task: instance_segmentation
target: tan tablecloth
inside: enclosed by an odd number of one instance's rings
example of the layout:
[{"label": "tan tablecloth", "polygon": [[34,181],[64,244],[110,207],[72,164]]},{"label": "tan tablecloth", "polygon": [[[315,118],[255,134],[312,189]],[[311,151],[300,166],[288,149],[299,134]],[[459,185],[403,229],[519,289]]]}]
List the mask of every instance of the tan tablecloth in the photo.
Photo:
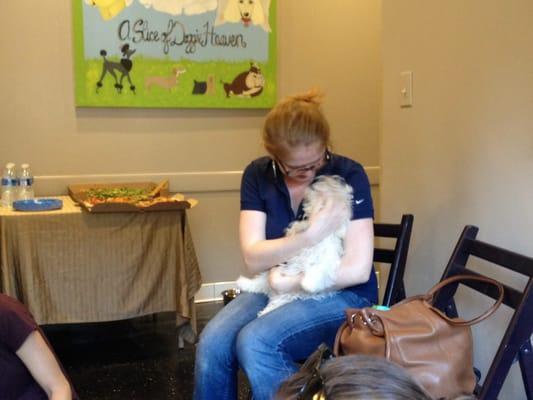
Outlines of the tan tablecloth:
[{"label": "tan tablecloth", "polygon": [[39,212],[19,212],[0,209],[0,288],[2,292],[17,298],[26,304],[39,324],[72,323],[116,320],[165,311],[176,311],[178,325],[191,320],[195,332],[194,297],[201,284],[201,277],[185,211],[130,213],[91,214],[82,210],[67,196],[61,196],[64,206],[62,210]]}]

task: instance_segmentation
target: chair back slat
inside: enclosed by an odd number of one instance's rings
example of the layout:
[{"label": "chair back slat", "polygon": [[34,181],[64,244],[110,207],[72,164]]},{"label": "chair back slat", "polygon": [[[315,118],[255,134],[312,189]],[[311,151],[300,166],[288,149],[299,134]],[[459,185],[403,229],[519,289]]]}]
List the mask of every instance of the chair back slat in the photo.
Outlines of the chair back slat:
[{"label": "chair back slat", "polygon": [[[487,283],[476,281],[464,281],[459,283],[484,294],[492,299],[497,300],[499,296],[499,292],[494,286]],[[522,300],[523,296],[522,292],[521,292],[516,289],[502,283],[504,290],[504,297],[502,303],[514,309],[516,309]],[[461,275],[466,274],[476,276],[486,277],[487,276],[466,268],[457,268],[448,276]]]},{"label": "chair back slat", "polygon": [[468,246],[471,255],[472,255],[485,260],[505,267],[514,271],[530,277],[533,277],[533,258],[528,257],[478,240],[468,240],[466,246]]},{"label": "chair back slat", "polygon": [[392,263],[394,260],[395,254],[394,250],[379,248],[375,248],[374,251],[374,255],[373,260],[374,262],[385,263]]},{"label": "chair back slat", "polygon": [[399,224],[393,224],[377,223],[375,224],[374,225],[374,235],[376,236],[390,238],[398,238],[400,234],[401,230],[401,225]]}]

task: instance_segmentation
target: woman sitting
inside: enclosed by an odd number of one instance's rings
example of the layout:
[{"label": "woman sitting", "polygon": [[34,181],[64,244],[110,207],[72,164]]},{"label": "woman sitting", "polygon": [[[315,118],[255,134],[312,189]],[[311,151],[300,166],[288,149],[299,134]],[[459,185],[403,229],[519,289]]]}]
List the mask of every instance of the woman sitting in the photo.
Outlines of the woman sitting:
[{"label": "woman sitting", "polygon": [[0,397],[4,400],[38,400],[42,399],[65,400],[78,399],[63,371],[43,333],[25,306],[16,300],[0,292]]}]

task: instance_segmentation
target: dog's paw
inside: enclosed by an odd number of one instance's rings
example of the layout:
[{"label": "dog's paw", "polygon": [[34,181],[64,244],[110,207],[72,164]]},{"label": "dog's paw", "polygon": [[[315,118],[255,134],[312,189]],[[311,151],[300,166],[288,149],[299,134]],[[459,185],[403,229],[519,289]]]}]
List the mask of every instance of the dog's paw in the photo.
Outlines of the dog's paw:
[{"label": "dog's paw", "polygon": [[302,289],[307,292],[309,293],[313,293],[320,292],[326,289],[326,286],[324,280],[320,279],[316,279],[313,275],[306,275],[302,278],[301,285]]},{"label": "dog's paw", "polygon": [[262,293],[267,294],[269,291],[268,282],[260,275],[252,279],[247,278],[241,275],[236,281],[237,287],[242,290],[247,292],[256,293]]},{"label": "dog's paw", "polygon": [[307,292],[312,293],[316,292],[318,289],[318,282],[315,280],[306,275],[307,276],[304,276],[301,282],[301,288]]}]

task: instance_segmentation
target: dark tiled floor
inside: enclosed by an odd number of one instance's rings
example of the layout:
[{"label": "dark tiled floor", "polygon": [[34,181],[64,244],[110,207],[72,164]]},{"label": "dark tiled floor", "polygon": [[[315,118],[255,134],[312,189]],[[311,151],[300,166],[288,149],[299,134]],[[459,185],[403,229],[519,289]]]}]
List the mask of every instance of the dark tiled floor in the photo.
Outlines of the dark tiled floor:
[{"label": "dark tiled floor", "polygon": [[[195,346],[187,343],[184,349],[179,350],[177,346],[177,334],[174,325],[174,314],[166,313],[129,320],[104,323],[47,326],[44,330],[65,368],[82,400],[160,400],[172,399],[179,400],[187,400],[192,398],[193,388],[194,357]],[[213,315],[222,307],[221,303],[206,303],[197,305],[198,326],[200,330]],[[248,388],[241,375],[240,399],[246,399],[248,395]]]}]

